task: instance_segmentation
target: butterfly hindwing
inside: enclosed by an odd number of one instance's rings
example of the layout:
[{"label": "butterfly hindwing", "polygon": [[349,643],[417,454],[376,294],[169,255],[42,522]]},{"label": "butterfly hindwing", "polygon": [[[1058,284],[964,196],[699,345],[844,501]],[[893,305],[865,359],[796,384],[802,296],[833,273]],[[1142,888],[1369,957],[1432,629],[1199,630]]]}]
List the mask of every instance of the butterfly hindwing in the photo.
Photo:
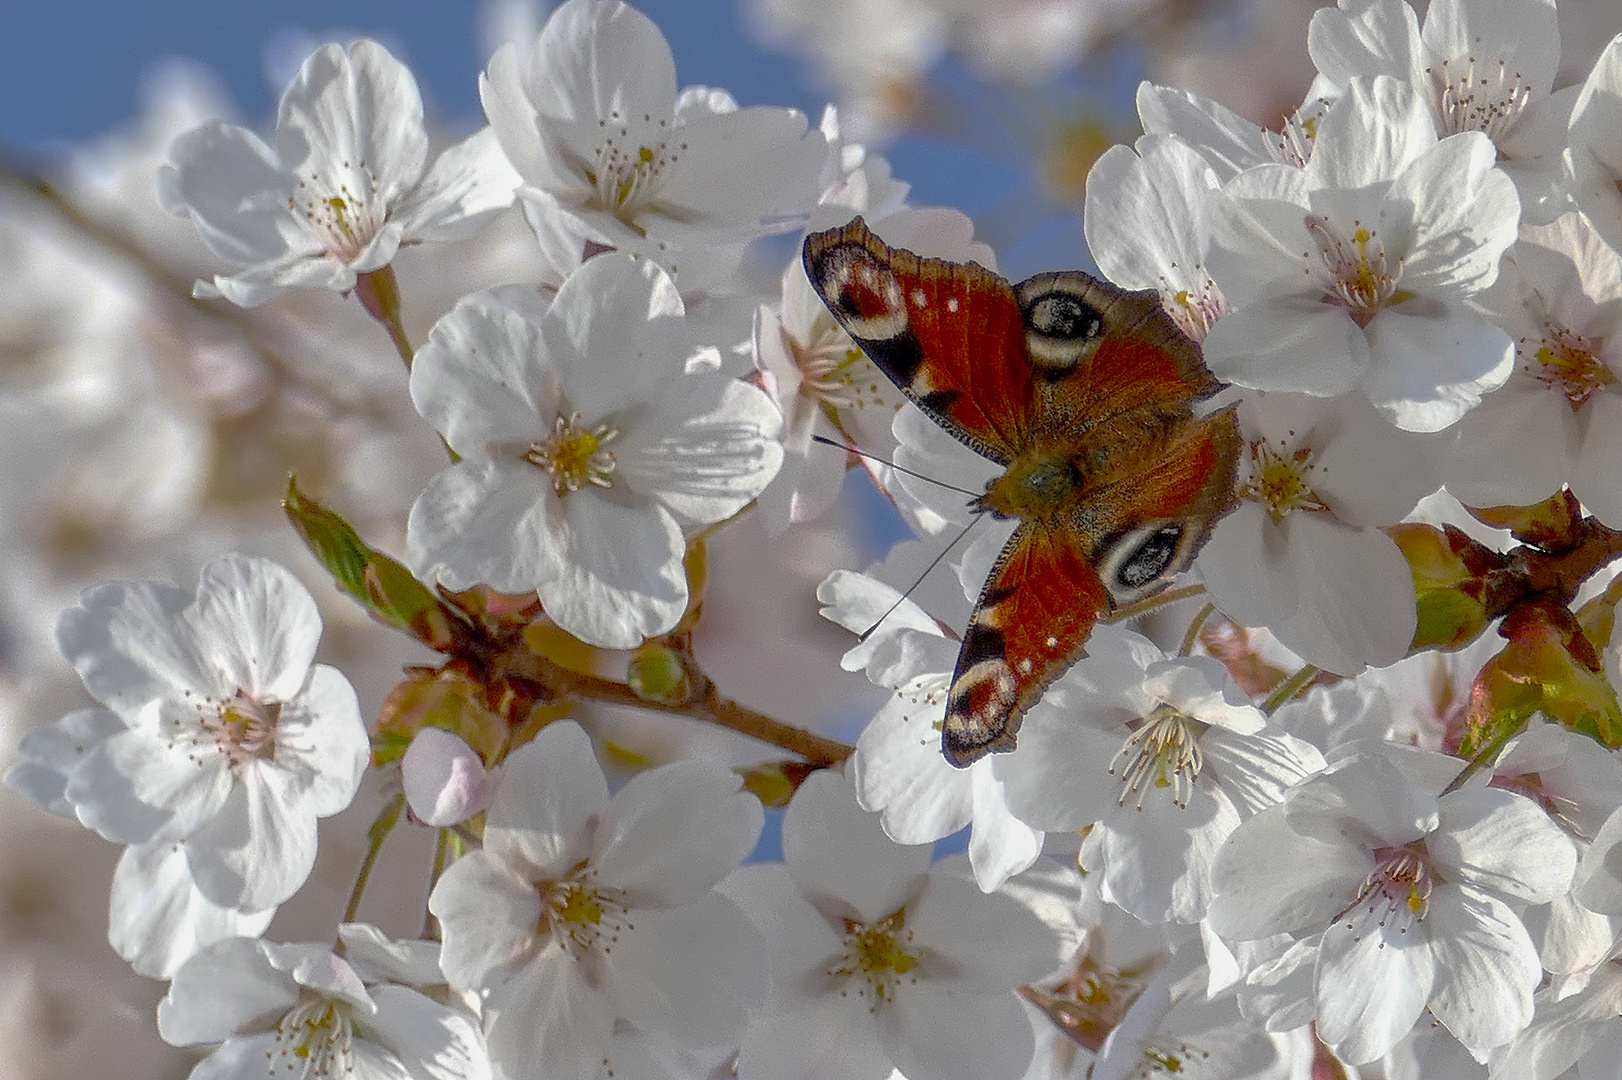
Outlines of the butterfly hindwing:
[{"label": "butterfly hindwing", "polygon": [[1024,357],[1025,325],[1010,283],[975,263],[954,263],[887,246],[858,218],[842,228],[811,236],[804,247],[804,265],[812,284],[840,325],[899,388],[948,432],[988,458],[1005,464],[1016,452],[1023,432],[1033,423],[1036,404],[1033,371]]}]

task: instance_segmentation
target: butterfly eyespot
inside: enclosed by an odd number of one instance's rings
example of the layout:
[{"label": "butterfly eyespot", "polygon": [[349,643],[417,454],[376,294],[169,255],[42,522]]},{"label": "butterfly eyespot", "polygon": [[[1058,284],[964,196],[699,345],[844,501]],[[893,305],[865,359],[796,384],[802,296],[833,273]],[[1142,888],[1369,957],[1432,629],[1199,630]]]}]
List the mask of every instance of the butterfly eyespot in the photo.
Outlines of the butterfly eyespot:
[{"label": "butterfly eyespot", "polygon": [[1068,282],[1021,298],[1021,310],[1026,332],[1026,348],[1033,363],[1051,378],[1066,374],[1092,352],[1105,333],[1104,317],[1099,310],[1068,287]]},{"label": "butterfly eyespot", "polygon": [[1165,584],[1168,577],[1182,566],[1191,552],[1185,552],[1185,527],[1180,522],[1155,522],[1126,531],[1106,544],[1098,560],[1099,575],[1117,606],[1135,601],[1156,591]]}]

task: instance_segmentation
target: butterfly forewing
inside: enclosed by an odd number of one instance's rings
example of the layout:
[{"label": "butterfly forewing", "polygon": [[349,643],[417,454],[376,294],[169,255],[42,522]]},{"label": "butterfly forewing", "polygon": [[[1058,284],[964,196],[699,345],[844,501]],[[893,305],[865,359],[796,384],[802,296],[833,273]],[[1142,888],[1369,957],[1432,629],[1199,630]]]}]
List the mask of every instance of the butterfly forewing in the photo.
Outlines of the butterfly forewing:
[{"label": "butterfly forewing", "polygon": [[858,218],[845,227],[811,236],[805,244],[804,263],[809,278],[833,316],[884,373],[949,433],[989,458],[1005,464],[1017,451],[1021,437],[1035,418],[1034,374],[1023,356],[1025,327],[1009,282],[978,266],[922,257],[886,245]]}]

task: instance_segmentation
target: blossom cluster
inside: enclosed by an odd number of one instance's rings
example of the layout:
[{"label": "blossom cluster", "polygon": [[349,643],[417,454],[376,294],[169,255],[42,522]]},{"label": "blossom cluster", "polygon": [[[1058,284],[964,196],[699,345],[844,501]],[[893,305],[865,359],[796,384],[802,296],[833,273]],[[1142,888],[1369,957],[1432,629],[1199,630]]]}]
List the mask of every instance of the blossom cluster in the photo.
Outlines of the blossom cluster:
[{"label": "blossom cluster", "polygon": [[[433,153],[412,73],[376,41],[321,45],[287,86],[272,139],[219,119],[187,127],[155,170],[159,204],[201,238],[194,298],[248,312],[323,293],[350,299],[408,367],[393,385],[434,455],[395,506],[295,477],[281,503],[306,549],[363,619],[326,638],[316,595],[276,560],[232,554],[208,560],[194,588],[124,581],[91,587],[55,623],[58,647],[95,702],[25,736],[7,786],[124,848],[112,881],[109,943],[137,973],[166,982],[158,1033],[205,1056],[192,1074],[463,1078],[871,1078],[1434,1076],[1546,1080],[1615,1070],[1622,975],[1622,664],[1613,634],[1622,512],[1622,35],[1578,84],[1556,87],[1560,53],[1553,0],[1433,0],[1422,19],[1404,0],[1345,0],[1314,15],[1306,45],[1318,77],[1277,130],[1187,91],[1145,82],[1136,95],[1143,136],[1102,153],[1088,177],[1082,223],[1092,260],[1114,286],[1152,292],[1225,388],[1201,408],[1231,410],[1241,431],[1236,487],[1181,588],[1109,612],[1020,722],[1016,746],[957,769],[940,754],[962,635],[1013,524],[981,519],[969,501],[1000,469],[928,419],[839,326],[798,255],[807,235],[861,218],[891,247],[995,271],[995,256],[962,212],[923,206],[833,107],[819,119],[678,83],[671,51],[653,21],[620,0],[566,0],[533,37],[496,48],[478,84],[488,126]],[[318,821],[369,801],[377,820],[348,912],[309,941],[266,940],[273,919],[317,872]],[[373,859],[394,827],[436,837],[419,936],[394,938],[356,916]],[[372,718],[332,660],[390,630],[422,651]],[[487,286],[440,297],[406,272],[522,220]],[[847,543],[853,487],[888,499],[912,535],[861,572]],[[1010,31],[920,0],[908,8],[1000,56]],[[827,52],[878,71],[889,40],[872,28]],[[781,858],[760,854],[767,807],[781,812]],[[743,738],[669,733],[696,720]],[[933,845],[967,831],[966,850],[936,859]]]}]

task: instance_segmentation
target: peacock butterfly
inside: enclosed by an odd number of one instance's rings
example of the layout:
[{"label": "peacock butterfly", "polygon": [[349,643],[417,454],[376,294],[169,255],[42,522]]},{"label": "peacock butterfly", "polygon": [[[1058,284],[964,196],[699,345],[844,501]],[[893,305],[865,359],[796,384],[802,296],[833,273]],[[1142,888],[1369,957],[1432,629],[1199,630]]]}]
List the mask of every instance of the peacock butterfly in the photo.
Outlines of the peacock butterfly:
[{"label": "peacock butterfly", "polygon": [[928,258],[884,244],[859,217],[843,227],[812,234],[804,243],[803,262],[811,282],[835,318],[882,371],[947,432],[1005,469],[973,503],[973,509],[1020,521],[985,583],[966,630],[950,686],[942,733],[943,755],[958,768],[1014,746],[1021,717],[1055,678],[1086,653],[1084,644],[1099,616],[1158,591],[1189,564],[1215,522],[1233,506],[1241,440],[1234,406],[1198,417],[1193,405],[1223,387],[1205,367],[1197,344],[1180,331],[1153,290],[1127,291],[1078,271],[1048,272],[1013,284],[979,265]]}]

